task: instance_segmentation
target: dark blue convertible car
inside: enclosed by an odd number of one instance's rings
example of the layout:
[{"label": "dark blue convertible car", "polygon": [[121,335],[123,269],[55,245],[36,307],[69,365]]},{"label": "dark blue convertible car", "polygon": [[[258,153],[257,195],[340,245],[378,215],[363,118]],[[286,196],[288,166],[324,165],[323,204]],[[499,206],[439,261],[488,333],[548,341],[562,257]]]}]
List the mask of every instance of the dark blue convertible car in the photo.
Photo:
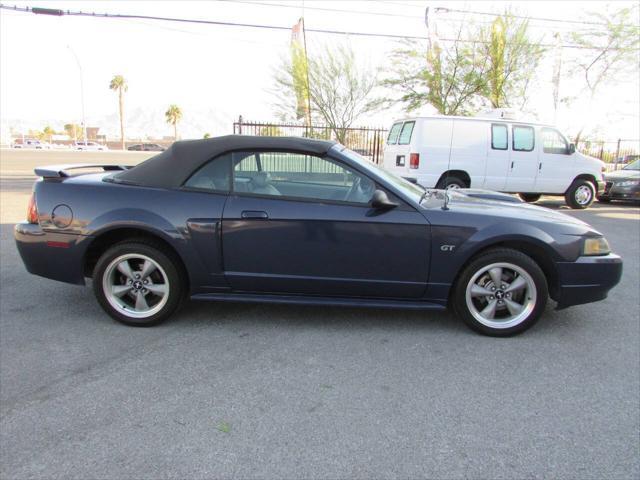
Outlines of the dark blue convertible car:
[{"label": "dark blue convertible car", "polygon": [[132,168],[101,165],[98,174],[80,170],[97,166],[77,165],[39,168],[26,222],[15,226],[15,236],[22,259],[30,273],[80,285],[90,276],[99,304],[114,318],[128,325],[147,326],[158,324],[172,314],[186,297],[196,300],[263,302],[425,309],[443,309],[450,305],[470,327],[486,334],[504,336],[524,331],[540,317],[550,296],[560,308],[604,299],[621,278],[622,262],[610,249],[604,237],[590,226],[567,215],[523,203],[507,195],[481,191],[427,191],[381,169],[335,142],[295,138],[230,136],[213,139],[178,142],[164,152]]}]

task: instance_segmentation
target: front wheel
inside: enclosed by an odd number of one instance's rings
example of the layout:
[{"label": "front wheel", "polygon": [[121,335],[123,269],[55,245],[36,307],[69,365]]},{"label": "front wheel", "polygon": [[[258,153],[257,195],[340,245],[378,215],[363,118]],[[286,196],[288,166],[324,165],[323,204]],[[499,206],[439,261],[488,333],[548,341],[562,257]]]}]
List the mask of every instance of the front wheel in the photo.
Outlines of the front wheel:
[{"label": "front wheel", "polygon": [[444,189],[448,190],[457,189],[467,188],[466,183],[461,179],[456,176],[446,176],[439,181],[437,185],[437,189]]},{"label": "front wheel", "polygon": [[566,204],[573,209],[586,209],[593,203],[596,191],[594,185],[589,181],[582,179],[576,179],[566,192],[565,197]]},{"label": "front wheel", "polygon": [[97,262],[93,275],[93,289],[99,303],[110,316],[122,323],[133,326],[154,326],[166,320],[180,305],[184,288],[177,261],[159,245],[138,241],[118,243],[105,252]]},{"label": "front wheel", "polygon": [[453,306],[459,317],[471,328],[486,335],[503,337],[520,333],[532,326],[539,318],[544,310],[548,299],[548,288],[546,279],[538,264],[528,256],[516,250],[503,248],[489,250],[474,259],[464,268],[455,285],[453,295]]}]

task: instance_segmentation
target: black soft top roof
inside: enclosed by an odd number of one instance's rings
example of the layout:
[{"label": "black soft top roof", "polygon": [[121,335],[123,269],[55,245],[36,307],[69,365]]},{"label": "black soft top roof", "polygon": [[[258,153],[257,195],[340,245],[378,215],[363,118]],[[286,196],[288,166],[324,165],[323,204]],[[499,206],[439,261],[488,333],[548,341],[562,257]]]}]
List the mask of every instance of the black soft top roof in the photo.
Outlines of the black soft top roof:
[{"label": "black soft top roof", "polygon": [[253,150],[284,150],[305,152],[311,154],[324,155],[336,142],[310,139],[298,137],[271,137],[236,135],[229,135],[208,139],[179,141],[172,144],[170,148],[130,169],[117,174],[112,177],[113,181],[153,187],[173,188],[181,186],[191,175],[195,171],[209,160],[221,154],[232,151]]}]

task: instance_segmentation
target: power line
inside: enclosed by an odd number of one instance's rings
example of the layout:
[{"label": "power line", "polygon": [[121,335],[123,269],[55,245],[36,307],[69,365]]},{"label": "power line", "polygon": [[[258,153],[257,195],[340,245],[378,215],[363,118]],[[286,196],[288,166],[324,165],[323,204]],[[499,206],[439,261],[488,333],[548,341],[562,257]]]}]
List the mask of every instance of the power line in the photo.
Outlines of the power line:
[{"label": "power line", "polygon": [[[290,31],[291,27],[285,26],[257,24],[230,22],[172,17],[168,17],[126,14],[114,14],[65,10],[46,8],[9,6],[0,4],[0,9],[26,13],[32,13],[57,16],[74,16],[115,19],[128,19],[162,21],[195,24],[266,29]],[[377,38],[386,38],[416,40],[428,40],[427,36],[416,36],[393,34],[358,32],[323,29],[309,28],[307,32],[338,35],[355,36]],[[445,42],[480,44],[487,44],[491,42],[479,40],[465,40],[441,37],[437,40]],[[597,48],[568,44],[562,47],[586,50],[600,50]],[[555,44],[549,44],[537,43],[536,46],[545,47],[555,47]]]},{"label": "power line", "polygon": [[[325,7],[314,7],[305,5],[304,10],[310,10],[343,13],[353,13],[365,15],[370,15],[390,17],[397,17],[417,19],[424,19],[424,15],[410,15],[395,13],[378,12],[347,9],[340,9]],[[231,0],[218,0],[216,1],[238,4],[245,4],[263,6],[267,6],[287,8],[302,9],[299,5],[284,4],[276,3],[271,3],[259,1]]]}]

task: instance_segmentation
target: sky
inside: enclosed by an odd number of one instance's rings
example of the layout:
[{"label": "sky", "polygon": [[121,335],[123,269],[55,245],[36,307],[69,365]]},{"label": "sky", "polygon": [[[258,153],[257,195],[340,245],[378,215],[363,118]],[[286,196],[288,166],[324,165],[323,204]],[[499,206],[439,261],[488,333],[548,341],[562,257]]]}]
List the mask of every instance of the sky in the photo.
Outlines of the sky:
[{"label": "sky", "polygon": [[[55,17],[0,10],[0,119],[5,136],[9,127],[42,128],[47,124],[59,129],[65,123],[81,121],[80,71],[84,82],[84,102],[88,126],[99,124],[101,131],[115,137],[119,134],[116,94],[108,89],[109,80],[117,73],[126,77],[129,86],[125,101],[126,118],[137,128],[155,136],[172,135],[172,127],[166,124],[162,114],[170,104],[178,104],[185,114],[181,131],[182,138],[200,137],[206,132],[216,135],[230,133],[233,119],[241,115],[246,119],[265,121],[275,119],[273,89],[273,69],[289,51],[290,31],[138,20],[107,19],[69,16]],[[9,1],[3,5],[34,6],[98,12],[151,15],[284,26],[291,27],[303,14],[307,28],[422,36],[426,35],[424,12],[426,6],[499,13],[510,8],[524,15],[562,20],[581,20],[587,10],[603,11],[607,4],[602,2],[539,1],[535,2],[441,2],[408,0],[344,1],[301,0],[229,1]],[[640,74],[636,73],[603,90],[589,111],[577,105],[559,110],[556,121],[559,127],[571,135],[586,117],[590,119],[588,128],[604,139],[639,138]],[[310,53],[328,43],[348,42],[362,64],[388,71],[392,51],[399,46],[395,39],[331,35],[308,32],[307,39]],[[553,123],[554,117],[551,89],[552,60],[540,64],[540,81],[533,87],[529,108],[538,120]],[[531,35],[547,44],[556,30],[567,37],[571,30],[590,28],[579,24],[531,20]],[[488,22],[493,17],[467,13],[447,12],[438,15],[438,29],[441,35],[467,21]],[[396,106],[361,119],[358,124],[370,126],[389,126],[394,119],[404,115],[402,107]],[[577,80],[562,78],[561,96],[579,92],[581,85]],[[563,50],[564,64],[577,51]],[[326,11],[322,9],[355,10],[351,12]],[[418,113],[433,113],[428,106]],[[629,5],[633,3],[616,1],[616,5]]]}]

